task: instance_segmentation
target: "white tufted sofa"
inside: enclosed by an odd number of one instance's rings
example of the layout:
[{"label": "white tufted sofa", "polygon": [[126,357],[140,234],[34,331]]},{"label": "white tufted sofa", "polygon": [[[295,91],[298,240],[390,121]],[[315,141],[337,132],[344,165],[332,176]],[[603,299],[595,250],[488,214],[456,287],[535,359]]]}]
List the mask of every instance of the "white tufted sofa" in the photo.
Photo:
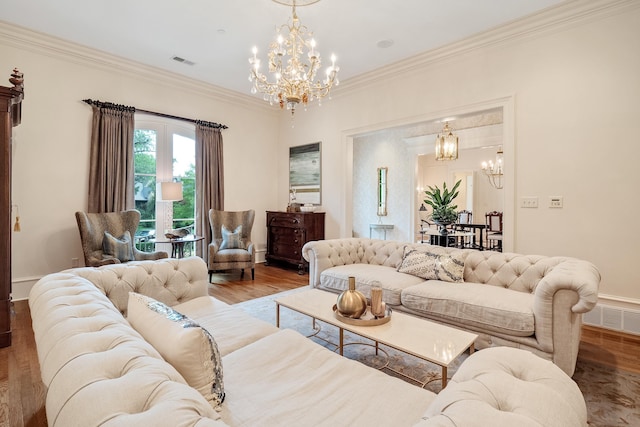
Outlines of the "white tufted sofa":
[{"label": "white tufted sofa", "polygon": [[[308,242],[303,248],[303,256],[309,263],[309,286],[339,293],[348,287],[347,276],[356,276],[357,288],[367,295],[372,284],[380,284],[383,288],[383,297],[386,303],[397,309],[478,333],[476,348],[496,346],[509,346],[527,349],[544,358],[551,360],[569,375],[573,375],[580,341],[582,314],[592,309],[596,303],[600,274],[592,263],[568,257],[551,257],[447,248],[436,246],[361,238],[347,238]],[[425,249],[429,246],[432,251],[444,254],[458,252],[464,255],[464,283],[453,283],[429,280],[398,272],[405,246]]]},{"label": "white tufted sofa", "polygon": [[[266,426],[303,425],[326,426],[412,426],[427,427],[484,426],[489,419],[492,426],[586,426],[586,410],[583,397],[575,383],[556,366],[526,351],[506,348],[494,348],[476,352],[463,363],[445,390],[437,395],[327,350],[292,330],[280,330],[207,295],[207,266],[200,258],[168,259],[71,270],[45,276],[32,289],[29,301],[43,382],[47,389],[46,410],[49,427],[81,426]],[[146,294],[164,302],[197,321],[213,335],[222,355],[226,398],[219,413],[214,411],[205,399],[132,328],[126,320],[127,296],[130,291]]]}]

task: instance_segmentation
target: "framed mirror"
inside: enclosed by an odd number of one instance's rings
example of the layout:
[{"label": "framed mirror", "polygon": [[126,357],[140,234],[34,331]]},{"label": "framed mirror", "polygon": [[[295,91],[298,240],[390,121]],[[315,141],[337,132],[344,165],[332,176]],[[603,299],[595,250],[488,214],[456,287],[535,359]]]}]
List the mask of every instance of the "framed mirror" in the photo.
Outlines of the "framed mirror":
[{"label": "framed mirror", "polygon": [[388,167],[379,167],[377,170],[377,194],[378,196],[377,213],[378,216],[387,216],[387,181]]}]

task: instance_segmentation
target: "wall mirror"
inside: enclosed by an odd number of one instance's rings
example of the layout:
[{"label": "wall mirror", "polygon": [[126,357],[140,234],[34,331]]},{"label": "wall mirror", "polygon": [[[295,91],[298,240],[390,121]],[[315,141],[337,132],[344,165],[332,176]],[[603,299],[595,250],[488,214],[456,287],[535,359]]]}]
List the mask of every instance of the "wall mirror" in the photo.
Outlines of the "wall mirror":
[{"label": "wall mirror", "polygon": [[387,179],[388,167],[379,167],[377,170],[377,193],[378,197],[377,210],[377,216],[387,216]]}]

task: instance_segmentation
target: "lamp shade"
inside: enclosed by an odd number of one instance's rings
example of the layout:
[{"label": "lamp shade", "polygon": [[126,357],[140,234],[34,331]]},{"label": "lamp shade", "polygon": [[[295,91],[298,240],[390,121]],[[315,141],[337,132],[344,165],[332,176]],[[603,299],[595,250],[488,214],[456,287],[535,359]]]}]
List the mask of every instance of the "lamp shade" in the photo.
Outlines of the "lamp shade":
[{"label": "lamp shade", "polygon": [[158,182],[157,185],[157,200],[162,201],[179,201],[183,200],[183,188],[181,182]]}]

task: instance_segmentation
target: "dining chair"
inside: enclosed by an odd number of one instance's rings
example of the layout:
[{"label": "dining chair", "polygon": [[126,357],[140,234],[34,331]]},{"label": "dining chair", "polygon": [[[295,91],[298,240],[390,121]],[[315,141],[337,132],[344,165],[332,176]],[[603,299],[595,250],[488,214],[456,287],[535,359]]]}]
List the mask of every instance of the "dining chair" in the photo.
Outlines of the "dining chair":
[{"label": "dining chair", "polygon": [[502,234],[503,228],[503,212],[493,211],[485,214],[486,219],[487,233],[486,231],[487,239],[487,248],[491,250],[502,251],[502,242],[503,238]]},{"label": "dining chair", "polygon": [[[463,210],[458,212],[458,218],[456,224],[453,225],[453,232],[475,232],[475,230],[463,226],[466,224],[472,224],[472,212],[467,210]],[[460,237],[454,238],[454,246],[460,248],[472,248],[472,236],[462,236]]]}]

